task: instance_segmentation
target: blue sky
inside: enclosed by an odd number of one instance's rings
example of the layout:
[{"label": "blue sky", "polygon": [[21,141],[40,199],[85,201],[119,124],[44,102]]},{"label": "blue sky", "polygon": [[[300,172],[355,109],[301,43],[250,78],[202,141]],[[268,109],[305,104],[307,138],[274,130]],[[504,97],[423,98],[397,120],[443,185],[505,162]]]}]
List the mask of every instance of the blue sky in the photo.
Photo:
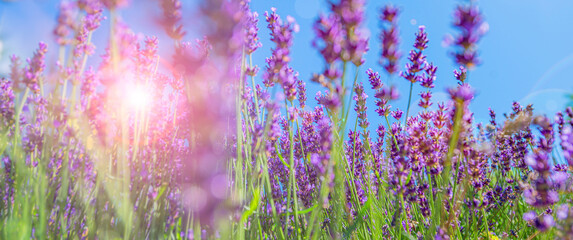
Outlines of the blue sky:
[{"label": "blue sky", "polygon": [[[478,122],[488,121],[488,106],[497,111],[501,120],[501,113],[509,111],[513,100],[526,104],[533,103],[537,113],[551,114],[563,108],[567,101],[565,94],[573,92],[573,46],[570,42],[573,37],[573,1],[563,0],[544,1],[524,0],[478,1],[489,27],[489,31],[479,44],[480,57],[483,63],[470,73],[470,83],[478,93],[471,106]],[[429,36],[429,47],[425,52],[429,60],[438,66],[435,94],[436,99],[446,99],[445,90],[447,86],[453,86],[455,82],[452,71],[456,68],[448,54],[448,49],[441,44],[446,33],[457,34],[451,27],[453,8],[461,1],[441,0],[392,1],[403,10],[399,22],[402,42],[401,47],[404,56],[411,49],[418,25],[425,25]],[[39,40],[47,42],[51,53],[57,52],[51,33],[56,21],[58,0],[20,0],[0,3],[0,73],[7,71],[9,55],[15,54],[25,58],[31,56]],[[326,12],[326,2],[317,0],[252,0],[252,10],[259,12],[260,18],[259,26],[263,47],[255,53],[254,58],[262,69],[265,58],[269,56],[272,45],[269,40],[263,13],[274,6],[283,19],[288,15],[295,18],[300,26],[300,32],[296,34],[292,57],[292,67],[299,72],[302,79],[308,80],[312,73],[322,71],[323,63],[317,51],[310,45],[314,37],[312,26],[319,12]],[[132,0],[132,8],[122,9],[121,16],[139,36],[158,35],[161,40],[168,41],[162,31],[154,25],[153,19],[160,14],[156,0]],[[367,26],[371,33],[370,50],[366,56],[366,63],[360,70],[359,79],[368,86],[364,71],[369,68],[382,72],[377,63],[379,54],[378,19],[379,8],[389,1],[371,1],[367,3]],[[195,1],[184,1],[184,23],[189,33],[186,40],[192,41],[200,36],[194,8]],[[406,80],[395,77],[392,81],[400,88],[401,100],[392,104],[402,109],[406,108],[408,85]],[[99,52],[105,47],[109,21],[105,21],[93,37]],[[314,93],[322,89],[314,83],[308,83],[309,101],[313,101]],[[372,107],[368,111],[372,119],[375,115]],[[404,57],[400,63],[401,69],[407,61]],[[421,86],[416,86],[414,93],[420,92]],[[373,107],[373,100],[371,96],[369,105]],[[167,48],[171,42],[165,42]]]}]

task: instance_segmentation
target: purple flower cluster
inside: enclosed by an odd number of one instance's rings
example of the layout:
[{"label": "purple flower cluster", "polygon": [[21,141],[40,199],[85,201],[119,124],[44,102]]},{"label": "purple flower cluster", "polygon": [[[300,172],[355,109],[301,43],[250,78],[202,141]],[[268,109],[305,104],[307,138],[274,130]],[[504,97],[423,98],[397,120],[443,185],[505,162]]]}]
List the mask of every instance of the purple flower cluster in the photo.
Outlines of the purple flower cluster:
[{"label": "purple flower cluster", "polygon": [[[573,216],[570,199],[573,192],[573,110],[569,108],[552,118],[535,115],[532,107],[514,102],[502,121],[491,108],[489,123],[476,123],[470,105],[476,93],[468,83],[467,71],[478,64],[476,45],[487,27],[475,5],[457,7],[454,26],[462,31],[454,43],[459,47],[452,57],[460,67],[452,72],[459,85],[447,89],[450,98],[441,103],[431,98],[438,68],[423,55],[430,42],[425,26],[420,26],[403,70],[399,66],[398,8],[388,5],[381,9],[380,64],[389,75],[397,73],[413,85],[418,82],[422,87],[418,104],[423,110],[410,115],[389,103],[399,98],[397,85],[383,84],[379,73],[369,68],[365,73],[371,88],[365,88],[361,69],[369,45],[364,28],[365,0],[328,1],[328,13],[319,17],[313,27],[316,37],[313,42],[325,61],[324,69],[310,79],[325,88],[309,103],[306,84],[292,68],[291,49],[299,27],[290,15],[283,20],[274,7],[264,15],[273,45],[261,77],[251,58],[260,47],[258,14],[250,10],[249,1],[205,0],[200,6],[205,22],[205,38],[191,42],[183,30],[181,1],[159,0],[162,11],[161,26],[172,40],[173,57],[165,62],[158,37],[139,38],[114,15],[128,0],[80,0],[75,4],[61,4],[55,35],[58,45],[71,53],[62,55],[54,69],[46,66],[47,45],[42,43],[25,65],[14,55],[9,77],[0,79],[0,215],[3,237],[24,229],[23,238],[49,238],[53,236],[84,239],[115,238],[219,238],[225,234],[241,239],[366,238],[470,239],[484,237],[522,238],[537,235],[571,239]],[[104,5],[112,15],[110,43],[98,68],[86,59],[96,50],[90,39],[104,18]],[[345,85],[352,62],[356,75],[352,89]],[[377,117],[368,116],[368,95],[373,96]],[[59,80],[45,85],[43,80],[52,74]],[[22,229],[10,230],[16,223]],[[274,93],[276,84],[283,90]]]}]

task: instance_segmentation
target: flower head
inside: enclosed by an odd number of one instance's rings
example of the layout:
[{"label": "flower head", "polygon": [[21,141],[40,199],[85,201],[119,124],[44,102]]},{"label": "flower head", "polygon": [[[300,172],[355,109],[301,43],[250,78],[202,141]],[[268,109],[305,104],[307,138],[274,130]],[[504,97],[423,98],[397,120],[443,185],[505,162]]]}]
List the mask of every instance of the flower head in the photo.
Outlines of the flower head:
[{"label": "flower head", "polygon": [[474,91],[469,84],[465,84],[452,88],[448,88],[448,91],[452,100],[459,101],[468,102],[473,99],[474,95]]}]

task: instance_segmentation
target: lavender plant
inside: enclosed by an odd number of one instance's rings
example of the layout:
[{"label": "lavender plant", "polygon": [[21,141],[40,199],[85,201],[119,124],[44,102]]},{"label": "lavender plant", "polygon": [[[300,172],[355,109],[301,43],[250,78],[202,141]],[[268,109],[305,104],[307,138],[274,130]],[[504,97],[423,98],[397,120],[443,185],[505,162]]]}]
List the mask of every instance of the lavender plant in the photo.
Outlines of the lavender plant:
[{"label": "lavender plant", "polygon": [[[273,8],[261,15],[251,11],[248,0],[201,1],[198,13],[204,24],[204,39],[191,40],[184,29],[182,6],[179,0],[157,0],[162,13],[156,22],[171,40],[150,36],[139,39],[117,15],[130,1],[81,0],[62,3],[54,32],[56,47],[40,42],[32,57],[23,61],[13,55],[9,76],[0,79],[0,226],[2,239],[338,239],[570,239],[573,233],[573,178],[573,110],[569,107],[555,116],[536,115],[533,106],[514,103],[502,122],[491,109],[489,122],[476,123],[469,106],[475,96],[468,73],[479,65],[477,44],[488,27],[476,5],[460,5],[455,10],[453,26],[460,31],[453,43],[452,58],[458,66],[451,77],[459,83],[447,89],[450,99],[441,103],[432,98],[437,68],[423,52],[433,40],[421,25],[403,71],[399,71],[399,7],[381,5],[379,42],[375,51],[381,52],[379,65],[363,70],[370,40],[364,33],[364,0],[328,1],[328,11],[317,18],[312,28],[316,36],[312,43],[325,62],[308,81],[293,68],[291,52],[299,27],[293,17],[280,17],[280,9]],[[89,61],[97,47],[90,40],[102,24],[109,24],[108,42],[100,61]],[[410,82],[408,106],[391,106],[399,96],[397,85],[387,80],[396,74]],[[272,48],[261,72],[253,53],[262,47]],[[259,23],[265,21],[273,46],[262,46],[259,37]],[[415,84],[420,84],[419,112],[409,112]],[[308,98],[307,84],[319,84],[322,89],[312,98]],[[46,59],[47,52],[57,49],[57,62]],[[160,54],[159,46],[170,47],[171,55]],[[377,116],[368,115],[368,107],[375,109]],[[356,119],[351,118],[350,107],[356,112]],[[388,74],[382,76],[376,67]]]}]

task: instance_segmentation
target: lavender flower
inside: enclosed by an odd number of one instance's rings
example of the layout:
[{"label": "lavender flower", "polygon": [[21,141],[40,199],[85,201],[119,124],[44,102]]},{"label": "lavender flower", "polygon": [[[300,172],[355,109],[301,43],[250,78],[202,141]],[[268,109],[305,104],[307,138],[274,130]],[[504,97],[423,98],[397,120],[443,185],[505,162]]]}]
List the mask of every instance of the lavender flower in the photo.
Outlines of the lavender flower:
[{"label": "lavender flower", "polygon": [[271,30],[271,40],[277,45],[272,51],[272,56],[266,60],[267,64],[266,70],[263,76],[265,86],[269,87],[274,85],[274,83],[279,83],[283,88],[286,97],[289,101],[293,101],[296,97],[297,90],[298,74],[291,68],[287,65],[290,61],[290,48],[293,42],[293,33],[298,31],[298,26],[293,18],[289,16],[287,18],[287,22],[283,23],[278,14],[276,14],[276,9],[273,8],[271,13],[266,12],[265,15],[269,30]]},{"label": "lavender flower", "polygon": [[10,68],[10,80],[12,81],[12,85],[13,91],[18,92],[20,92],[22,89],[20,85],[23,80],[24,71],[21,69],[21,65],[20,58],[14,55],[13,54],[10,58],[11,63]]},{"label": "lavender flower", "polygon": [[364,62],[363,55],[368,49],[368,40],[364,35],[360,28],[364,18],[364,8],[365,0],[341,0],[338,4],[330,2],[330,7],[333,14],[340,23],[343,36],[340,55],[341,60],[345,62],[349,61],[358,66],[362,65]]},{"label": "lavender flower", "polygon": [[400,72],[400,76],[401,76],[412,83],[414,83],[420,81],[419,76],[418,78],[417,73],[421,71],[426,62],[425,57],[422,53],[421,51],[416,51],[412,50],[408,58],[410,62],[410,63],[406,64],[406,72]]},{"label": "lavender flower", "polygon": [[461,65],[467,68],[471,69],[481,62],[479,61],[477,55],[477,44],[483,35],[488,31],[488,27],[487,23],[483,21],[483,18],[477,6],[473,5],[461,6],[461,5],[456,8],[454,15],[454,20],[453,24],[461,33],[452,42],[456,45],[458,50],[452,53],[456,64]]},{"label": "lavender flower", "polygon": [[450,238],[447,234],[447,232],[441,227],[440,226],[437,230],[436,234],[434,238],[436,240],[450,240]]},{"label": "lavender flower", "polygon": [[402,116],[403,113],[404,112],[398,109],[397,109],[390,114],[393,116],[398,122]]},{"label": "lavender flower", "polygon": [[[262,76],[263,83],[250,85],[247,76],[255,82],[259,69],[246,59],[261,47],[257,14],[249,10],[249,0],[205,0],[200,6],[207,38],[191,43],[184,41],[180,0],[160,0],[163,13],[160,25],[175,42],[173,60],[166,67],[157,37],[147,37],[142,41],[121,22],[114,22],[111,39],[116,46],[104,53],[99,70],[81,61],[95,50],[89,40],[90,35],[100,24],[104,5],[114,13],[126,0],[77,0],[77,6],[63,6],[55,33],[59,45],[74,55],[65,63],[57,63],[55,82],[44,87],[45,97],[37,91],[44,77],[46,46],[42,45],[24,66],[13,56],[10,77],[0,79],[0,137],[4,136],[0,167],[0,214],[40,209],[36,200],[19,202],[25,193],[34,192],[37,183],[45,183],[46,205],[52,209],[35,216],[21,216],[29,220],[31,239],[62,232],[66,238],[106,238],[108,232],[130,224],[135,229],[117,232],[125,238],[161,238],[173,233],[187,239],[198,233],[203,238],[220,238],[218,230],[240,229],[244,236],[266,238],[300,238],[304,228],[314,238],[352,238],[364,234],[379,238],[395,238],[394,234],[404,231],[417,238],[451,239],[448,234],[470,239],[476,226],[505,238],[517,238],[538,229],[542,237],[571,238],[573,219],[567,197],[572,192],[570,171],[573,164],[573,110],[569,108],[552,119],[543,116],[533,117],[533,107],[514,103],[502,126],[491,109],[489,125],[475,124],[469,105],[476,93],[467,82],[467,70],[477,64],[476,34],[484,24],[472,6],[458,8],[455,26],[462,30],[456,54],[470,53],[453,73],[459,85],[448,89],[451,101],[442,104],[432,100],[438,68],[423,55],[429,43],[425,28],[421,25],[402,76],[413,84],[418,81],[423,88],[418,104],[424,110],[400,123],[404,112],[388,104],[399,97],[396,86],[382,83],[380,75],[370,68],[366,72],[372,90],[366,90],[361,80],[352,86],[356,123],[362,130],[344,128],[345,121],[338,121],[348,90],[342,83],[342,64],[362,65],[367,47],[364,0],[333,0],[328,2],[329,12],[316,20],[314,45],[325,60],[325,67],[310,79],[326,88],[316,94],[317,107],[307,109],[307,85],[292,68],[291,52],[297,25],[292,17],[281,19],[274,8],[265,15],[273,45]],[[398,71],[398,9],[387,5],[382,9],[381,64],[390,76]],[[152,92],[148,109],[127,112],[112,105],[121,98],[123,79],[148,86]],[[376,112],[388,126],[378,123],[374,139],[370,139],[367,100],[370,93],[375,97]],[[72,80],[74,93],[80,93],[78,106],[68,106],[68,91],[51,93],[54,89],[60,91],[64,80]],[[515,229],[504,228],[495,222],[500,214],[516,220]],[[338,232],[352,228],[354,223],[357,231],[341,237]],[[443,204],[446,215],[438,213],[435,204]],[[124,218],[122,209],[130,210],[131,222]],[[19,103],[23,104],[19,119],[14,119]],[[271,97],[275,83],[283,89]],[[128,197],[129,201],[114,197],[115,192]],[[20,101],[24,88],[33,90]],[[122,188],[107,188],[118,180]],[[4,235],[12,235],[10,228],[3,228]],[[4,225],[12,226],[12,220],[4,218]],[[40,233],[44,216],[47,229]],[[558,141],[562,151],[553,151]],[[555,140],[554,125],[560,140]]]},{"label": "lavender flower", "polygon": [[89,69],[84,73],[84,77],[81,86],[80,90],[81,94],[81,103],[83,108],[86,109],[89,107],[88,104],[91,99],[94,95],[96,90],[97,78],[95,73],[92,68],[91,65]]},{"label": "lavender flower", "polygon": [[467,71],[465,67],[461,66],[459,67],[459,71],[455,70],[453,72],[456,79],[462,84],[463,84],[467,76]]},{"label": "lavender flower", "polygon": [[315,95],[315,100],[321,105],[322,105],[331,111],[338,111],[341,105],[341,100],[339,99],[338,94],[327,91],[325,91],[324,96],[320,91]]},{"label": "lavender flower", "polygon": [[328,65],[332,64],[336,61],[340,59],[340,55],[342,50],[343,44],[344,35],[341,23],[340,22],[335,15],[332,14],[327,16],[321,15],[317,21],[314,24],[313,28],[315,32],[316,36],[312,43],[315,48],[318,48],[321,54],[325,60]]},{"label": "lavender flower", "polygon": [[246,19],[244,29],[245,27],[245,36],[246,36],[245,40],[246,52],[247,54],[251,54],[259,48],[263,46],[261,42],[259,42],[258,33],[259,29],[257,25],[259,20],[258,19],[258,13],[256,12],[250,12],[246,14]]},{"label": "lavender flower", "polygon": [[434,82],[436,78],[436,76],[437,66],[436,66],[432,63],[427,64],[426,62],[426,64],[424,67],[424,74],[421,76],[420,81],[421,86],[429,89],[434,88]]},{"label": "lavender flower", "polygon": [[469,84],[464,84],[454,88],[449,88],[448,91],[450,95],[452,100],[459,101],[466,103],[472,100],[474,96],[474,92],[470,86]]},{"label": "lavender flower", "polygon": [[89,31],[86,24],[85,19],[84,21],[81,28],[76,35],[75,39],[74,58],[78,58],[84,55],[92,55],[95,49],[95,46],[90,42],[89,41]]},{"label": "lavender flower", "polygon": [[549,215],[544,214],[540,216],[536,216],[535,212],[531,211],[533,212],[528,212],[523,215],[523,218],[525,221],[532,222],[535,227],[540,231],[546,231],[550,228],[554,226],[555,223],[553,217]]},{"label": "lavender flower", "polygon": [[297,98],[299,102],[299,105],[300,109],[304,109],[306,105],[307,95],[306,87],[306,83],[302,80],[299,79],[296,84],[298,86],[297,90],[298,96]]},{"label": "lavender flower", "polygon": [[558,193],[549,187],[550,185],[550,174],[549,155],[552,149],[553,126],[546,117],[539,116],[535,118],[534,123],[540,127],[540,131],[543,135],[537,142],[537,149],[534,150],[533,154],[527,155],[526,162],[537,174],[537,175],[533,182],[533,188],[524,191],[524,196],[527,203],[535,207],[546,207],[552,205],[558,201]]},{"label": "lavender flower", "polygon": [[45,62],[44,58],[47,51],[47,45],[40,41],[38,49],[35,52],[33,58],[27,60],[28,66],[24,68],[23,83],[31,90],[35,93],[39,93],[39,87],[38,85],[43,71],[45,66]]},{"label": "lavender flower", "polygon": [[573,126],[573,108],[569,106],[568,108],[567,106],[565,113],[566,111],[566,113],[569,118],[569,124]]},{"label": "lavender flower", "polygon": [[313,202],[313,196],[316,190],[315,183],[311,175],[313,170],[310,167],[308,171],[306,166],[303,164],[298,164],[297,169],[296,167],[297,175],[296,173],[297,178],[296,180],[298,188],[297,194],[303,203],[304,207],[311,207]]},{"label": "lavender flower", "polygon": [[160,21],[161,26],[162,25],[168,36],[177,41],[180,41],[184,37],[186,33],[182,30],[183,26],[180,22],[181,20],[181,2],[178,0],[160,0],[161,6],[163,13],[163,17]]},{"label": "lavender flower", "polygon": [[401,55],[398,44],[400,43],[397,21],[397,17],[399,14],[399,9],[394,7],[390,5],[386,5],[385,7],[381,9],[380,20],[382,23],[382,25],[386,25],[382,30],[380,34],[381,46],[382,51],[381,56],[379,63],[385,69],[389,75],[391,75],[398,71],[397,64]]},{"label": "lavender flower", "polygon": [[430,102],[432,95],[430,91],[428,91],[420,93],[420,96],[421,98],[418,104],[421,107],[425,109],[426,109],[432,105],[432,102]]},{"label": "lavender flower", "polygon": [[415,48],[421,51],[422,51],[427,48],[427,43],[429,42],[427,38],[427,34],[425,31],[425,26],[421,25],[423,26],[419,26],[419,31],[420,32],[416,33],[416,38],[415,42],[414,47]]},{"label": "lavender flower", "polygon": [[99,0],[78,0],[77,3],[78,8],[85,11],[86,13],[91,15],[97,13],[101,13],[102,9],[102,4],[103,2]]},{"label": "lavender flower", "polygon": [[14,117],[14,93],[12,89],[12,83],[8,79],[4,78],[0,78],[0,128],[4,129],[5,127],[9,127],[13,125],[15,120]]},{"label": "lavender flower", "polygon": [[88,8],[90,9],[86,8],[86,10],[87,14],[84,19],[84,24],[87,31],[92,32],[97,29],[100,25],[101,21],[105,19],[105,18],[102,14],[103,10],[100,5],[96,3],[92,3],[92,5]]},{"label": "lavender flower", "polygon": [[375,102],[377,108],[375,111],[381,116],[387,116],[391,107],[388,103],[388,101],[397,99],[399,98],[399,94],[395,87],[395,86],[388,87],[384,87],[380,80],[379,74],[376,72],[374,72],[370,69],[368,69],[367,72],[372,89],[376,90],[374,97],[377,98]]},{"label": "lavender flower", "polygon": [[378,72],[374,72],[372,69],[368,69],[366,72],[369,78],[369,79],[372,89],[376,90],[380,89],[383,85],[380,79]]},{"label": "lavender flower", "polygon": [[69,34],[76,28],[76,24],[75,20],[77,12],[73,3],[64,1],[60,3],[60,7],[58,16],[57,20],[58,24],[52,33],[56,36],[56,42],[60,45],[66,45],[71,43],[71,39],[69,39]]},{"label": "lavender flower", "polygon": [[360,83],[355,86],[354,90],[356,94],[353,98],[356,103],[354,110],[357,112],[359,121],[358,123],[360,127],[362,127],[365,132],[369,125],[366,112],[367,109],[366,104],[366,100],[368,97],[366,93],[364,92],[364,88],[362,83]]}]

